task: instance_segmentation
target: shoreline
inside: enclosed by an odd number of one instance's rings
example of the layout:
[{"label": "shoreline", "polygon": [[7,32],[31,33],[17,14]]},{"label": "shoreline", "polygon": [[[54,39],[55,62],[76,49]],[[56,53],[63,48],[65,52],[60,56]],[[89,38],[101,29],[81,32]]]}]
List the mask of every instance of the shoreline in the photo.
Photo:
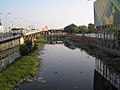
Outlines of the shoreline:
[{"label": "shoreline", "polygon": [[[34,50],[30,55],[22,56],[18,57],[15,61],[16,62],[14,62],[5,69],[0,73],[0,90],[10,90],[15,89],[15,87],[25,80],[31,81],[30,80],[29,78],[33,77],[37,73],[38,59],[38,51],[37,53],[38,49],[37,51],[38,48]],[[38,41],[35,41],[35,45],[44,45],[45,43],[45,41],[43,37],[41,37],[36,40]]]}]

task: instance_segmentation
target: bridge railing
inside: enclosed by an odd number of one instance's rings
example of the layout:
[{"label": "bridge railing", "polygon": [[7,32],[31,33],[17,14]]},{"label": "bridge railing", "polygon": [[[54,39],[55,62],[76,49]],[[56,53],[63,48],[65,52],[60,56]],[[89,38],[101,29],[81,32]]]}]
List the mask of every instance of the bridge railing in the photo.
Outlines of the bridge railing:
[{"label": "bridge railing", "polygon": [[22,34],[25,35],[36,33],[38,33],[42,31],[40,30],[22,30]]},{"label": "bridge railing", "polygon": [[10,39],[15,39],[13,38],[21,37],[21,35],[26,35],[42,32],[39,30],[21,30],[23,31],[15,32],[11,32],[13,31],[5,33],[0,33],[0,42],[3,41]]},{"label": "bridge railing", "polygon": [[10,32],[8,33],[0,33],[0,42],[3,41],[10,39],[17,38],[15,37],[20,37],[22,35],[19,33],[14,34],[14,32]]}]

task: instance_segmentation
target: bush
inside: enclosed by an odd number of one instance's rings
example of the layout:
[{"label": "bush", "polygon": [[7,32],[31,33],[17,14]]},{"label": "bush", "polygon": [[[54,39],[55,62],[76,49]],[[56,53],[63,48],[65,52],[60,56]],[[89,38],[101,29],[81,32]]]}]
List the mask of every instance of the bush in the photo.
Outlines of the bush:
[{"label": "bush", "polygon": [[22,45],[19,50],[20,50],[20,54],[22,55],[26,55],[30,54],[33,50],[34,48],[32,44],[32,42],[33,41],[29,40],[25,42],[27,43],[23,45]]},{"label": "bush", "polygon": [[30,53],[30,49],[26,46],[28,45],[22,45],[19,50],[20,50],[20,54],[23,55],[28,55]]}]

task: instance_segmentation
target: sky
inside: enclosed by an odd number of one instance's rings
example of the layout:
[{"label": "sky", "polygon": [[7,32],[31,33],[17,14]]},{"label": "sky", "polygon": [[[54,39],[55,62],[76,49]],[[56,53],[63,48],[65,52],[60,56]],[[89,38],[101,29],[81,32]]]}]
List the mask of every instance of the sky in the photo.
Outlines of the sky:
[{"label": "sky", "polygon": [[[28,25],[33,25],[37,28],[41,28],[45,26],[49,26],[47,27],[51,29],[63,28],[68,25],[72,23],[73,23],[79,26],[80,25],[87,25],[90,23],[94,23],[94,15],[93,2],[96,0],[89,0],[91,1],[85,0],[0,0],[0,14],[0,18],[2,21],[4,26],[9,27],[28,27]],[[10,13],[12,14],[7,14]]]}]

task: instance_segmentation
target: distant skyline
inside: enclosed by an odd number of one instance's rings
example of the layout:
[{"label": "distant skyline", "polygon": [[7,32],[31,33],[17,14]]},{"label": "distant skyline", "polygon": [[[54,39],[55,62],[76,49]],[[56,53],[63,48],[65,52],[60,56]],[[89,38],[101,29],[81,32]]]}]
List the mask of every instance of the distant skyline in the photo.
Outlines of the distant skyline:
[{"label": "distant skyline", "polygon": [[[41,28],[45,26],[47,26],[50,28],[64,28],[65,26],[70,24],[73,23],[77,25],[88,25],[88,23],[94,23],[94,17],[93,6],[93,2],[96,0],[89,0],[91,1],[85,0],[1,0],[0,3],[0,13],[4,13],[2,14],[0,14],[0,19],[2,19],[4,26],[11,27],[28,27],[28,25],[35,25],[36,28]],[[7,14],[10,13],[12,14]]]}]

